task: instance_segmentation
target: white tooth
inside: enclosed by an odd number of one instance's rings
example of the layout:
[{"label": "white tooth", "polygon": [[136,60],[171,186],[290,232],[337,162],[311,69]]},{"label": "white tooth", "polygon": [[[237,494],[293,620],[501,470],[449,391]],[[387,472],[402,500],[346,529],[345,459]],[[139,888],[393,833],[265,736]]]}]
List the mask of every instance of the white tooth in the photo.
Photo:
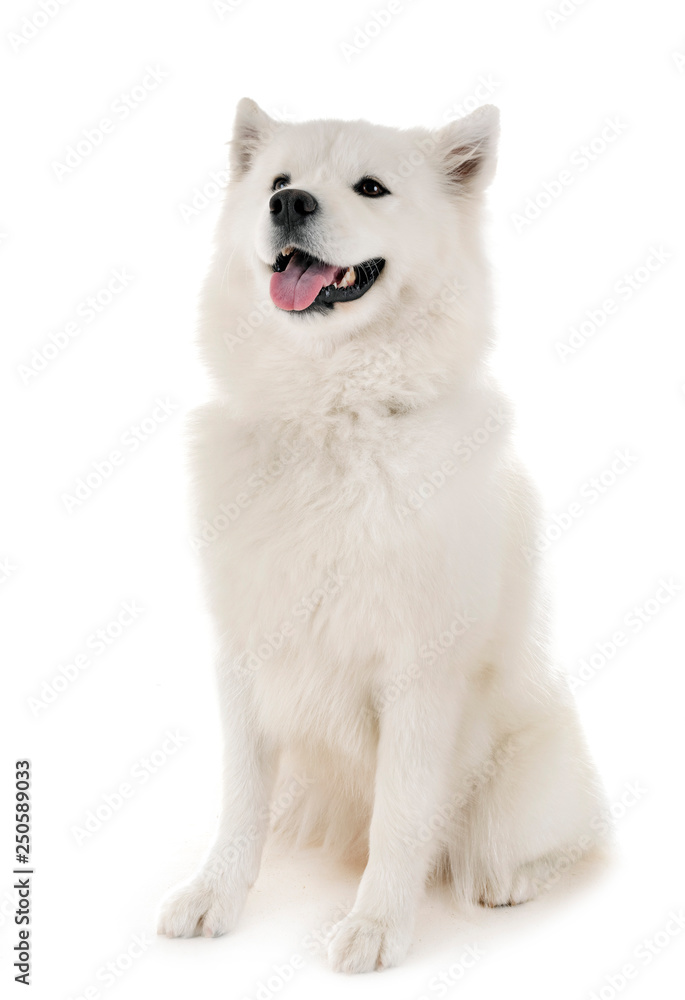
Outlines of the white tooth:
[{"label": "white tooth", "polygon": [[291,254],[293,251],[293,247],[289,246],[282,249],[281,253],[283,256],[287,256]]},{"label": "white tooth", "polygon": [[349,266],[342,279],[336,287],[343,288],[347,287],[353,284],[356,278],[355,267]]}]

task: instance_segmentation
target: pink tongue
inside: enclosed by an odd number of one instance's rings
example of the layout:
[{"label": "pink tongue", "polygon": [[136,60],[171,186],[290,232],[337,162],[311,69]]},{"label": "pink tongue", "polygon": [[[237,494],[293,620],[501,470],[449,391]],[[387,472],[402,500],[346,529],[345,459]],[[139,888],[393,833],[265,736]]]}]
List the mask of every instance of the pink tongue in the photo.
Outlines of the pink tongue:
[{"label": "pink tongue", "polygon": [[290,260],[285,270],[281,272],[274,272],[270,281],[270,295],[276,306],[285,310],[303,310],[313,302],[322,288],[332,283],[341,268],[316,261],[310,261],[297,251]]}]

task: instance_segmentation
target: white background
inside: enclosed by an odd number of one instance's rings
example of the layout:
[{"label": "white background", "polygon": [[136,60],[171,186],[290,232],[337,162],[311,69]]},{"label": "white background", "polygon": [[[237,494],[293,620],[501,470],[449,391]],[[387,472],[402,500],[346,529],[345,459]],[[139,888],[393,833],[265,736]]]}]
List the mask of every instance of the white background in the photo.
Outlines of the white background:
[{"label": "white background", "polygon": [[[682,853],[682,658],[685,365],[682,316],[685,19],[679,2],[616,0],[573,2],[403,2],[382,29],[366,27],[388,3],[239,0],[229,4],[73,0],[48,19],[36,2],[6,2],[2,12],[2,203],[0,214],[4,361],[0,389],[3,434],[0,610],[3,622],[2,829],[0,860],[0,963],[5,995],[25,995],[12,978],[13,921],[11,791],[15,760],[30,757],[34,774],[33,993],[37,999],[106,998],[435,997],[677,997],[685,936],[668,917],[685,905]],[[514,910],[456,909],[433,895],[422,908],[413,949],[401,969],[352,979],[329,973],[323,953],[304,940],[352,902],[356,879],[319,855],[268,858],[237,932],[221,940],[166,941],[153,936],[159,895],[194,866],[209,839],[217,810],[218,724],[214,709],[210,635],[189,540],[183,436],[184,415],[207,391],[194,348],[196,301],[219,204],[211,173],[224,168],[234,106],[246,94],[282,117],[365,117],[385,124],[438,126],[485,96],[502,110],[501,157],[491,196],[490,242],[498,293],[498,373],[517,406],[520,448],[539,482],[550,518],[547,551],[559,654],[573,675],[596,654],[577,701],[617,819],[617,859],[605,873]],[[64,497],[115,448],[125,460],[86,500],[68,510]],[[557,346],[609,297],[618,308],[563,360]],[[114,620],[128,600],[144,609],[99,656],[88,638]],[[111,817],[78,843],[77,829],[125,781],[133,793]],[[108,116],[114,127],[75,167],[62,170],[69,149]],[[83,301],[105,288],[116,268],[131,277],[88,323]],[[443,992],[432,979],[459,961],[468,943],[484,956]],[[38,372],[26,370],[71,320],[81,331]],[[36,708],[64,667],[85,651],[91,659],[74,681]],[[582,147],[600,135],[612,119],[619,133],[582,168]],[[160,761],[167,731],[178,733],[182,744],[143,782],[143,758]],[[147,418],[156,429],[132,452],[128,429]],[[544,189],[566,168],[572,181],[545,204]],[[625,619],[645,604],[655,612],[637,632]],[[595,503],[584,484],[602,473],[607,487]],[[575,501],[581,511],[563,531],[553,523]],[[609,471],[619,448],[631,455],[626,472]],[[619,629],[627,636],[622,648],[598,650]],[[662,945],[649,963],[641,943],[656,936]],[[123,118],[122,94],[146,97]],[[616,286],[636,272],[637,290],[629,297]],[[285,986],[273,967],[298,964]],[[136,934],[146,948],[134,961],[127,954]],[[616,977],[628,962],[637,974],[629,982]],[[163,421],[155,399],[176,408]],[[660,579],[675,583],[668,601]]]}]

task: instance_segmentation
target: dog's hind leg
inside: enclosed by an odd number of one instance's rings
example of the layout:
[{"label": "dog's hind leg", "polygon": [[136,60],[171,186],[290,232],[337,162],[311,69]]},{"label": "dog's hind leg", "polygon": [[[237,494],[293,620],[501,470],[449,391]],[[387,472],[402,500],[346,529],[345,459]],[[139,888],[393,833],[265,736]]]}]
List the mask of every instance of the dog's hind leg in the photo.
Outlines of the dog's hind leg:
[{"label": "dog's hind leg", "polygon": [[460,835],[455,842],[453,862],[459,894],[487,906],[513,905],[532,899],[555,884],[563,873],[600,844],[592,819],[602,814],[604,799],[586,749],[574,712],[570,710],[547,721],[532,725],[510,741],[510,749],[488,780],[475,793],[462,818]]}]

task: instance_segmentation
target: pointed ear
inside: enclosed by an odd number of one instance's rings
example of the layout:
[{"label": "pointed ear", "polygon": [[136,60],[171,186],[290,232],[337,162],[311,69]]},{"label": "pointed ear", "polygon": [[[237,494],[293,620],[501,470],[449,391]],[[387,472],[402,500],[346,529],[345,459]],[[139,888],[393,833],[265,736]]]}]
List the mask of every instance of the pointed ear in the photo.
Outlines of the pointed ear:
[{"label": "pointed ear", "polygon": [[270,136],[280,124],[263,111],[256,102],[249,98],[242,98],[237,106],[232,139],[230,143],[230,157],[231,169],[236,177],[240,176],[249,170],[256,152],[267,142]]},{"label": "pointed ear", "polygon": [[443,170],[449,181],[457,189],[466,193],[484,190],[494,175],[496,163],[496,150],[499,133],[499,109],[493,105],[483,105],[464,118],[452,122],[437,132],[438,148]]}]

